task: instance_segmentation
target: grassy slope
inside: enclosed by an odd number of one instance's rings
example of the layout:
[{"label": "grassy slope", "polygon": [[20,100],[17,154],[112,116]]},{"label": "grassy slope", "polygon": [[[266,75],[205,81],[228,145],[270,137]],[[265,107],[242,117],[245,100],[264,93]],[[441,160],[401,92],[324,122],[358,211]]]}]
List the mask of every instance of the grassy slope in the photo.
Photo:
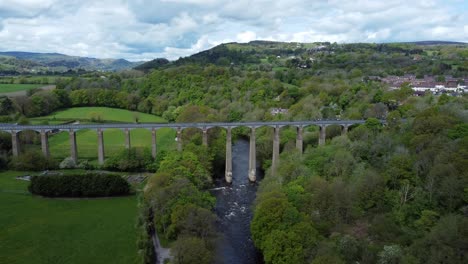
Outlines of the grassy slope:
[{"label": "grassy slope", "polygon": [[[140,122],[149,122],[162,123],[166,121],[160,117],[148,114],[133,112],[125,110],[102,107],[81,107],[79,108],[72,108],[62,111],[60,111],[45,117],[40,117],[39,119],[53,120],[54,118],[62,120],[89,119],[92,115],[99,114],[103,120],[118,122],[134,122],[134,115],[138,114]],[[97,159],[97,133],[93,130],[79,130],[77,134],[78,154],[80,159],[88,159],[90,160]],[[62,132],[48,138],[52,157],[61,159],[70,156],[69,137],[68,132]],[[108,157],[114,153],[124,148],[125,140],[123,131],[118,129],[109,129],[104,131],[105,156]],[[166,150],[175,148],[175,131],[171,129],[159,129],[157,132],[157,144],[158,150]],[[151,144],[151,134],[149,130],[143,129],[135,129],[131,131],[131,143],[132,147],[143,148],[145,147],[150,148]]]},{"label": "grassy slope", "polygon": [[25,174],[17,172],[2,172],[0,176],[0,218],[0,263],[20,264],[25,263],[69,263],[133,263],[136,257],[136,234],[134,226],[137,209],[135,196],[104,199],[85,199],[77,200],[55,199],[48,199],[30,195],[26,190],[28,182],[13,179],[15,176]]},{"label": "grassy slope", "polygon": [[91,119],[94,115],[94,117],[99,116],[101,120],[117,122],[127,122],[131,123],[135,122],[135,116],[137,116],[140,122],[166,123],[167,121],[160,117],[154,115],[136,112],[120,109],[111,108],[105,107],[75,107],[64,110],[56,112],[44,117],[35,118],[32,120],[49,120],[53,121],[54,119],[67,120],[74,120],[78,119],[82,120],[87,119]]},{"label": "grassy slope", "polygon": [[44,86],[45,85],[39,84],[0,84],[0,93],[7,93],[20,91],[27,90]]}]

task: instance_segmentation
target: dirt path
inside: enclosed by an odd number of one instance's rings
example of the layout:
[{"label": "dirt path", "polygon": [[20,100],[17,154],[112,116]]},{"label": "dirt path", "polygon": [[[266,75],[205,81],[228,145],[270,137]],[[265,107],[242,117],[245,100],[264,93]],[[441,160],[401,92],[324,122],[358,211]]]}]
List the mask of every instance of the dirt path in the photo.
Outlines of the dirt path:
[{"label": "dirt path", "polygon": [[[20,91],[5,93],[0,93],[0,95],[4,95],[10,97],[14,97],[26,95],[27,91],[28,90],[22,90],[24,91]],[[54,85],[49,85],[45,86],[39,87],[37,88],[46,91],[55,89],[57,87]]]}]

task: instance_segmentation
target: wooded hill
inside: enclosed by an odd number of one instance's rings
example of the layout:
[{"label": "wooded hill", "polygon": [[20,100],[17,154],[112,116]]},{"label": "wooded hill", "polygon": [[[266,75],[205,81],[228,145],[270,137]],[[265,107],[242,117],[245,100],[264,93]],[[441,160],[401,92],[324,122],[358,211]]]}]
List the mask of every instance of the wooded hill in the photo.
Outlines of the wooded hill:
[{"label": "wooded hill", "polygon": [[468,44],[456,42],[427,41],[410,43],[395,43],[373,44],[360,43],[348,44],[341,44],[325,42],[311,43],[292,43],[265,41],[253,41],[248,43],[228,43],[219,45],[213,48],[172,62],[162,59],[158,59],[141,65],[136,69],[148,70],[154,68],[164,68],[192,64],[227,66],[248,66],[256,65],[261,68],[274,69],[285,66],[289,67],[293,66],[305,69],[320,70],[329,70],[338,68],[348,70],[356,67],[368,75],[381,75],[392,74],[399,75],[404,73],[423,74],[450,74],[456,76],[464,76],[468,75],[467,54]]},{"label": "wooded hill", "polygon": [[45,53],[23,52],[9,51],[11,52],[0,52],[0,73],[11,74],[31,73],[33,74],[43,72],[43,73],[52,72],[65,72],[69,70],[80,69],[87,71],[115,71],[129,69],[138,65],[142,62],[132,62],[122,59],[100,59],[84,57],[72,56],[56,53]]}]

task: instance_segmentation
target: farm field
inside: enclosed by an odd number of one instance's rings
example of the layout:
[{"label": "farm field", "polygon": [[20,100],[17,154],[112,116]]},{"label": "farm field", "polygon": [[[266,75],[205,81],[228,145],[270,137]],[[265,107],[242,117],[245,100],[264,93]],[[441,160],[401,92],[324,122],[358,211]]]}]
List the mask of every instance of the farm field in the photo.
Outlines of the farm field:
[{"label": "farm field", "polygon": [[27,192],[28,181],[16,180],[16,176],[25,175],[25,172],[16,172],[8,171],[0,173],[0,218],[0,263],[17,264],[35,263],[42,264],[66,263],[70,264],[87,263],[134,263],[137,257],[135,224],[137,208],[137,197],[135,196],[95,199],[52,199],[33,196]]},{"label": "farm field", "polygon": [[10,93],[14,92],[23,91],[44,86],[45,85],[39,84],[1,84],[0,82],[0,94]]}]

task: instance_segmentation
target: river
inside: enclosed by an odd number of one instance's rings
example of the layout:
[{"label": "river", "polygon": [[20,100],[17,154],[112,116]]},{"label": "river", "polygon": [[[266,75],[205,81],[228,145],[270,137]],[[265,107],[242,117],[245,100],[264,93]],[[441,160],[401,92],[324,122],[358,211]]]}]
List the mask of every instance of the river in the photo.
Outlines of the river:
[{"label": "river", "polygon": [[[217,244],[215,264],[258,264],[263,263],[262,257],[258,250],[254,247],[250,232],[250,223],[253,217],[252,208],[252,204],[255,198],[258,185],[255,183],[250,183],[248,177],[249,151],[249,142],[244,139],[239,139],[232,145],[233,171],[233,180],[231,185],[227,184],[224,179],[224,175],[217,177],[215,184],[217,186],[212,191],[217,200],[215,208],[215,211],[219,219],[218,229],[221,234],[220,240]],[[262,176],[260,171],[257,167],[257,182]]]}]

